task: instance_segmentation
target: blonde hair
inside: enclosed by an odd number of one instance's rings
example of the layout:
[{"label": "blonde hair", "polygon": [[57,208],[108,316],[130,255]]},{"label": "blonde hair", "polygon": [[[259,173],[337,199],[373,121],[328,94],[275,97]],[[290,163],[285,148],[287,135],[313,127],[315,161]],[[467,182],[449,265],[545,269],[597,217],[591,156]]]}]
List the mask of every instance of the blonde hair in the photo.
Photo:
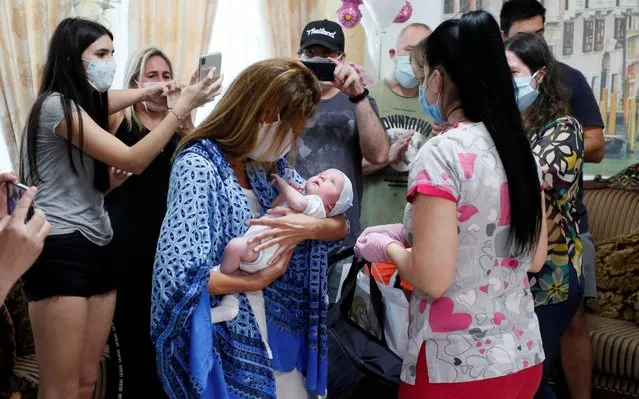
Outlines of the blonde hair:
[{"label": "blonde hair", "polygon": [[[172,79],[174,75],[172,63],[166,54],[160,49],[153,46],[149,46],[139,50],[130,56],[127,62],[125,75],[123,85],[126,88],[130,88],[138,86],[136,82],[140,82],[144,74],[147,62],[151,57],[158,56],[164,59],[168,65]],[[138,118],[134,106],[136,105],[132,105],[124,110],[124,116],[129,128],[135,123],[142,130],[144,127]]]},{"label": "blonde hair", "polygon": [[321,97],[320,83],[312,72],[300,62],[291,58],[274,58],[257,62],[240,73],[210,115],[189,135],[181,140],[176,153],[195,140],[206,138],[213,139],[224,153],[236,158],[245,159],[257,145],[261,114],[270,106],[275,106],[282,122],[276,136],[266,153],[271,156],[280,148],[289,129],[293,131],[294,143],[301,136],[307,121],[314,114]]},{"label": "blonde hair", "polygon": [[412,49],[410,56],[410,61],[416,65],[419,69],[423,69],[426,64],[426,43],[428,38],[425,38],[416,46]]}]

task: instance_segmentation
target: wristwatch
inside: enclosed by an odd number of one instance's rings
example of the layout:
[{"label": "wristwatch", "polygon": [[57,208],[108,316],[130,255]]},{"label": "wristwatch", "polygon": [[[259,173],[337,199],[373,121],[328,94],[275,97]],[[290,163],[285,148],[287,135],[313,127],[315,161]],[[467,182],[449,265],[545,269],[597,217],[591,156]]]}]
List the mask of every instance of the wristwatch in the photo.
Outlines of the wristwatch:
[{"label": "wristwatch", "polygon": [[348,97],[349,101],[355,104],[359,103],[359,102],[368,97],[369,92],[368,89],[364,88],[364,90],[360,95],[354,96],[351,97],[351,96]]}]

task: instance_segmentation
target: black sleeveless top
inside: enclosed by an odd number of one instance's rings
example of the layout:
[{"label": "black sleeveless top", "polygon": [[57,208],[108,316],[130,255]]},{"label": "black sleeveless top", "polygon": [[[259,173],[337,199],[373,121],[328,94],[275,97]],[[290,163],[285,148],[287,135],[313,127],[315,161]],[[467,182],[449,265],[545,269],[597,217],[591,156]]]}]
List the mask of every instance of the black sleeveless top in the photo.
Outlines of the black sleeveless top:
[{"label": "black sleeveless top", "polygon": [[[124,398],[135,398],[142,397],[165,398],[157,374],[155,363],[155,351],[149,335],[150,325],[153,268],[157,243],[166,208],[172,157],[180,138],[175,134],[165,148],[140,175],[132,175],[121,185],[108,194],[105,199],[105,206],[109,214],[114,234],[107,248],[108,261],[117,278],[118,298],[114,315],[110,345],[112,351],[118,350],[120,355],[110,371],[109,397],[122,394]],[[116,133],[116,137],[129,146],[134,145],[148,133],[148,129],[141,129],[135,124],[129,127],[123,120]],[[122,369],[123,375],[119,374]]]},{"label": "black sleeveless top", "polygon": [[[113,240],[110,246],[110,252],[119,266],[123,263],[142,262],[147,264],[137,266],[150,272],[153,266],[157,242],[162,222],[165,214],[172,158],[180,138],[176,133],[164,149],[140,175],[132,175],[121,185],[108,194],[105,199],[105,206],[109,214],[114,233]],[[115,135],[120,140],[128,146],[134,145],[150,131],[145,128],[141,129],[134,122],[130,127],[124,119]]]}]

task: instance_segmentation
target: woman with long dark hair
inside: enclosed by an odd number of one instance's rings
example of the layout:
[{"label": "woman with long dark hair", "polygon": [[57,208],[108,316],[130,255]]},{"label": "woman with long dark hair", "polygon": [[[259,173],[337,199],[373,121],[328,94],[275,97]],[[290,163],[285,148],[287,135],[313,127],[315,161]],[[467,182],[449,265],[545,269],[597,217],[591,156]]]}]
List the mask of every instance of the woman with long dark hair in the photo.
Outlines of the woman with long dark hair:
[{"label": "woman with long dark hair", "polygon": [[544,363],[544,376],[536,398],[556,398],[552,386],[548,382],[551,376],[560,345],[561,338],[580,305],[583,293],[580,283],[582,276],[582,246],[576,214],[576,203],[584,159],[583,131],[579,122],[570,115],[570,91],[562,82],[559,66],[542,37],[531,33],[519,33],[506,41],[506,56],[517,87],[517,101],[522,114],[524,125],[534,153],[542,170],[548,232],[548,249],[547,258],[541,271],[533,275],[530,286],[534,297],[535,310],[539,320],[546,359]]},{"label": "woman with long dark hair", "polygon": [[25,140],[22,150],[23,180],[39,187],[35,204],[45,211],[52,226],[52,230],[37,261],[23,278],[24,289],[28,299],[40,379],[40,398],[88,398],[92,396],[99,363],[109,333],[115,302],[115,274],[106,261],[106,246],[113,236],[108,215],[104,209],[104,194],[110,189],[107,165],[137,174],[141,173],[163,149],[176,130],[178,124],[192,109],[209,100],[217,93],[221,83],[210,75],[201,82],[183,90],[176,105],[160,124],[135,145],[128,147],[107,131],[109,115],[140,101],[161,102],[171,85],[161,84],[149,88],[108,92],[115,72],[112,33],[98,23],[76,18],[67,18],[59,24],[52,36],[37,98],[28,117]]},{"label": "woman with long dark hair", "polygon": [[[356,251],[370,261],[393,261],[404,279],[415,287],[410,306],[409,347],[404,357],[399,398],[531,398],[539,385],[544,357],[538,324],[528,283],[527,271],[540,269],[546,254],[546,235],[539,173],[523,127],[515,99],[512,80],[504,53],[499,27],[491,15],[483,11],[466,13],[460,19],[445,21],[413,50],[411,57],[414,72],[420,83],[420,101],[424,110],[438,123],[449,123],[452,127],[423,146],[411,167],[404,224],[380,226],[367,229],[358,240]],[[404,242],[412,243],[412,252],[404,248]]]}]

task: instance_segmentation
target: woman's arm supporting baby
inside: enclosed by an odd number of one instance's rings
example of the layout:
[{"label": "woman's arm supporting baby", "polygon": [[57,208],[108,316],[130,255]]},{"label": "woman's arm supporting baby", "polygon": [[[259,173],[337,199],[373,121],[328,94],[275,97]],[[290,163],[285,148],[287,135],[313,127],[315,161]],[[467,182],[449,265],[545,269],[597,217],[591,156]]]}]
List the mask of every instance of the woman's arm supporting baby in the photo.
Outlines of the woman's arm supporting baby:
[{"label": "woman's arm supporting baby", "polygon": [[[255,262],[259,256],[259,252],[254,249],[262,242],[251,240],[252,234],[246,234],[246,235],[232,239],[225,248],[224,253],[220,267],[221,272],[227,274],[232,274],[239,270],[242,262]],[[304,212],[309,202],[307,198],[280,176],[274,175],[274,181],[278,185],[280,192],[277,202],[286,202],[288,207],[298,212]],[[261,231],[266,228],[260,228]]]}]

